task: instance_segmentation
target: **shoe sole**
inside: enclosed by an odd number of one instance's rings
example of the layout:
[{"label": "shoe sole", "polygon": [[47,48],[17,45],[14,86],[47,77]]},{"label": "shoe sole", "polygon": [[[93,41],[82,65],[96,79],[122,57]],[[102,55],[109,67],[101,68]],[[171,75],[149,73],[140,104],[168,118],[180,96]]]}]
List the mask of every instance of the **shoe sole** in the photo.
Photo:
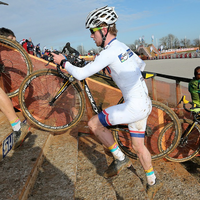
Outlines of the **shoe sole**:
[{"label": "shoe sole", "polygon": [[130,168],[132,165],[132,163],[129,159],[129,161],[126,165],[122,166],[122,168],[116,172],[118,173],[116,174],[110,175],[104,174],[104,176],[103,174],[104,178],[108,178],[112,177],[117,176],[120,172],[121,171],[125,168]]},{"label": "shoe sole", "polygon": [[18,148],[20,146],[21,146],[24,141],[24,140],[26,136],[30,130],[30,126],[24,127],[24,130],[22,132],[24,133],[20,135],[20,137],[19,141],[14,144],[12,148],[14,150]]},{"label": "shoe sole", "polygon": [[157,188],[156,186],[155,191],[152,192],[150,196],[148,193],[147,193],[149,197],[150,200],[153,200],[155,196],[158,191],[163,185],[162,181],[161,184],[160,182],[158,186],[157,184]]}]

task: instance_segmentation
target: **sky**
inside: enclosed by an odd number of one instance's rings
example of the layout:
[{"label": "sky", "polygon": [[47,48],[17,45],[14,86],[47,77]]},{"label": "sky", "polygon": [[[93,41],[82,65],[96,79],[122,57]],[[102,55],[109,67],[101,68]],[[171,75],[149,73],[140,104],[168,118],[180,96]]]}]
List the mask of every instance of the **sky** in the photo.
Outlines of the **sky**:
[{"label": "sky", "polygon": [[[143,37],[146,43],[150,44],[153,43],[157,47],[160,43],[159,39],[168,35],[168,34],[172,34],[179,39],[183,39],[186,38],[191,40],[191,42],[195,39],[200,39],[200,18],[199,16],[200,0],[145,0],[141,1],[135,0],[67,0],[0,0],[9,4],[8,6],[0,4],[0,27],[10,28],[15,34],[18,41],[31,38],[34,44],[35,45],[39,43],[41,48],[45,47],[49,49],[60,49],[68,42],[70,42],[72,47],[76,48],[81,45],[86,51],[97,48],[92,38],[90,38],[90,33],[88,29],[85,29],[85,20],[90,11],[103,6],[107,5],[115,8],[115,10],[119,17],[116,23],[118,31],[117,39],[126,44],[134,44],[135,40]],[[155,37],[152,43],[152,36],[152,35]]]}]

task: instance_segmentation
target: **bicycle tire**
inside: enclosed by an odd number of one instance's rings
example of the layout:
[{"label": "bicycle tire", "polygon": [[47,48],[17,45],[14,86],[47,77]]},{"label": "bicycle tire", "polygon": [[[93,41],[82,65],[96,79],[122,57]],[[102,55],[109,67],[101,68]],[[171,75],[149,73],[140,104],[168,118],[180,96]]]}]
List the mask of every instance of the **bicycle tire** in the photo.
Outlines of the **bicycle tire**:
[{"label": "bicycle tire", "polygon": [[6,37],[2,36],[0,36],[0,76],[2,77],[3,81],[3,88],[6,93],[10,98],[15,96],[18,94],[21,83],[27,75],[28,75],[33,71],[32,62],[28,54],[22,46],[17,42]]},{"label": "bicycle tire", "polygon": [[[19,103],[24,114],[27,119],[35,126],[47,131],[56,132],[65,131],[75,126],[81,119],[84,113],[85,107],[85,100],[84,95],[80,86],[75,80],[70,83],[68,87],[60,97],[55,101],[53,105],[49,105],[49,103],[61,87],[63,83],[63,79],[56,70],[52,69],[42,69],[34,72],[25,78],[20,87],[19,94]],[[68,77],[70,75],[64,74]]]},{"label": "bicycle tire", "polygon": [[[179,119],[176,114],[172,109],[160,102],[152,100],[152,111],[149,116],[147,121],[147,125],[145,135],[145,145],[151,154],[152,160],[155,160],[160,159],[164,157],[168,154],[175,149],[178,144],[180,137],[181,130],[181,126],[179,120]],[[131,138],[128,130],[128,126],[123,125],[119,125],[119,126],[113,129],[112,130],[114,137],[120,148],[126,155],[134,159],[138,159],[138,157],[136,153],[133,149],[131,143]],[[170,147],[169,145],[165,150],[160,151],[158,147],[158,139],[160,134],[164,131],[165,131],[165,126],[170,122],[171,122],[173,126],[171,127],[175,129],[170,133],[169,131],[167,134],[168,138],[172,138],[174,139],[170,141],[171,143]],[[164,143],[161,145],[165,145]]]},{"label": "bicycle tire", "polygon": [[[200,125],[196,123],[190,134],[189,135],[187,142],[185,142],[182,144],[179,142],[178,146],[169,154],[166,157],[167,160],[174,162],[184,162],[189,160],[196,156],[199,153],[200,149]],[[188,129],[193,123],[193,121],[189,119],[180,119],[180,121],[182,128],[182,133],[183,133],[188,130]],[[170,129],[171,124],[168,124],[168,126],[164,128],[166,128],[166,131],[169,127]],[[161,139],[164,137],[164,133],[163,135],[160,135]],[[160,147],[161,149],[162,151],[162,147]]]}]

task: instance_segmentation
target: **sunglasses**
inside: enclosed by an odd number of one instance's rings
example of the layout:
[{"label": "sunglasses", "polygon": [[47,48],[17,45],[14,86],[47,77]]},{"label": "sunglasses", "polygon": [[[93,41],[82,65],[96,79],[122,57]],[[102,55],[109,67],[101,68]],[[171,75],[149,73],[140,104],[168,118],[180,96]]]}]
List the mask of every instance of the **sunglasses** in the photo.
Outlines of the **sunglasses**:
[{"label": "sunglasses", "polygon": [[104,28],[107,28],[107,25],[106,27],[102,27],[90,28],[91,35],[92,34],[96,33],[95,32]]}]

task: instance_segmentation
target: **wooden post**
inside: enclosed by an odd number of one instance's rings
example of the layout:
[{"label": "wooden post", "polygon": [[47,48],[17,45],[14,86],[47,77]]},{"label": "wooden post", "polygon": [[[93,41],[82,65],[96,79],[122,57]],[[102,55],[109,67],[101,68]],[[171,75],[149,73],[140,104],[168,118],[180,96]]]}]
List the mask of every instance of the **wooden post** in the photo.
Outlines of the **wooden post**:
[{"label": "wooden post", "polygon": [[181,82],[176,80],[176,103],[178,106],[179,109],[181,106],[182,105],[178,105],[179,102],[182,96],[180,84],[180,83]]},{"label": "wooden post", "polygon": [[178,111],[178,113],[177,113],[179,117],[184,115],[184,114],[183,110],[179,109],[181,108],[181,104],[178,105],[179,101],[181,100],[182,94],[180,85],[180,81],[176,80],[176,103]]},{"label": "wooden post", "polygon": [[157,96],[156,83],[155,77],[153,77],[152,80],[152,90],[153,100],[156,100],[157,102]]},{"label": "wooden post", "polygon": [[1,87],[4,92],[5,90],[4,83],[2,75],[0,73],[0,87]]}]

